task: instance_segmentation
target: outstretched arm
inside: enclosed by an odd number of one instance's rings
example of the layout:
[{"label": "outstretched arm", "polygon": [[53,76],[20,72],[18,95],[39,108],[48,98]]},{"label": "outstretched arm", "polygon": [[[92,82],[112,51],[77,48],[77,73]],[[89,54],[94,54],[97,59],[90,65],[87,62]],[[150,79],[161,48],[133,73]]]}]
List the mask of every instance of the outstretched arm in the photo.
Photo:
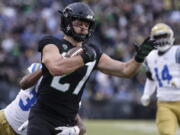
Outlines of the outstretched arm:
[{"label": "outstretched arm", "polygon": [[105,54],[104,53],[101,57],[99,62],[97,66],[98,70],[99,70],[104,73],[111,75],[114,75],[115,76],[128,78],[131,77],[137,72],[141,65],[141,63],[135,62],[137,61],[133,58],[127,62],[123,62],[115,60],[109,57],[109,56]]},{"label": "outstretched arm", "polygon": [[38,70],[34,72],[30,73],[26,75],[21,79],[19,84],[22,89],[24,90],[32,86],[39,80],[42,75],[42,70],[40,70],[42,69]]},{"label": "outstretched arm", "polygon": [[101,57],[99,62],[97,66],[98,69],[104,73],[111,75],[112,75],[120,77],[126,77],[128,78],[133,76],[138,70],[143,62],[145,58],[150,52],[150,51],[154,49],[154,46],[156,46],[156,42],[148,37],[148,38],[145,39],[141,45],[137,48],[137,52],[134,58],[133,58],[127,62],[123,62],[115,60],[109,57],[108,55],[104,54]]}]

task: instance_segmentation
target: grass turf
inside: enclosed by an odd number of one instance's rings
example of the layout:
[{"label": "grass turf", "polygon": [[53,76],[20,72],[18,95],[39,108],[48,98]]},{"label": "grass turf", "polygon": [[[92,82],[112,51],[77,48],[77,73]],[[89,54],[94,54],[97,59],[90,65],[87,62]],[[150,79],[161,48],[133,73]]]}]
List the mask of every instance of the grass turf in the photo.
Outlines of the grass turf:
[{"label": "grass turf", "polygon": [[87,131],[86,135],[158,135],[158,132],[154,121],[150,121],[130,120],[85,120],[85,124],[86,124]]}]

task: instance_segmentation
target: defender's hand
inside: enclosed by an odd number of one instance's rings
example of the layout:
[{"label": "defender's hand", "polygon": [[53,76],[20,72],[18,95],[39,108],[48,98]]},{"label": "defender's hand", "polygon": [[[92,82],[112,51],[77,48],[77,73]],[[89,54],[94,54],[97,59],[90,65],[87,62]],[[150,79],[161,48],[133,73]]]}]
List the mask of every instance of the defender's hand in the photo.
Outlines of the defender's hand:
[{"label": "defender's hand", "polygon": [[150,37],[149,37],[145,39],[142,44],[138,47],[136,46],[137,53],[135,57],[135,59],[138,63],[142,63],[147,55],[157,46],[157,44],[155,40],[150,39]]},{"label": "defender's hand", "polygon": [[141,102],[143,106],[148,106],[150,102],[150,97],[146,95],[143,95],[141,98]]},{"label": "defender's hand", "polygon": [[77,126],[72,127],[68,127],[62,126],[64,127],[58,127],[54,129],[57,131],[59,131],[59,133],[55,135],[79,135],[80,131],[79,127]]},{"label": "defender's hand", "polygon": [[85,64],[89,62],[94,61],[96,57],[96,53],[95,49],[89,46],[85,45],[82,47],[84,51],[83,52],[81,55],[82,58],[84,63]]}]

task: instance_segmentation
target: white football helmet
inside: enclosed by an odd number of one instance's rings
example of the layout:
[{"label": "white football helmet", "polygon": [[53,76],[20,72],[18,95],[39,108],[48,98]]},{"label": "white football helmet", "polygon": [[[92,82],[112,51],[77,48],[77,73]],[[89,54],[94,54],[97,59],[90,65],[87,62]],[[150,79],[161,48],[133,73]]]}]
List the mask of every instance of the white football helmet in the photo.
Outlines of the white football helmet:
[{"label": "white football helmet", "polygon": [[160,52],[164,52],[170,48],[174,43],[174,33],[172,29],[167,25],[163,23],[159,23],[157,24],[151,29],[151,33],[150,35],[151,39],[155,39],[156,40],[158,45],[157,44],[157,48]]}]

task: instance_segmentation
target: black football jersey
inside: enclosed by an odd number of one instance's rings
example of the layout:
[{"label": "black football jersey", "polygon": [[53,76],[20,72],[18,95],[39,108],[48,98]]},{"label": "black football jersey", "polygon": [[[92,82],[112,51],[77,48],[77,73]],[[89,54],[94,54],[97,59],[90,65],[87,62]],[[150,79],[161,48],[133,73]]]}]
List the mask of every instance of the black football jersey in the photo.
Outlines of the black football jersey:
[{"label": "black football jersey", "polygon": [[[93,45],[90,45],[96,50],[97,56],[96,60],[88,63],[84,66],[69,74],[61,76],[52,76],[44,65],[43,77],[38,91],[38,96],[37,103],[36,107],[41,106],[41,111],[43,110],[42,114],[47,113],[48,117],[52,117],[56,119],[60,118],[67,119],[74,119],[74,118],[78,111],[79,107],[79,102],[80,102],[84,87],[92,71],[95,69],[98,62],[100,58],[102,53],[101,53],[100,49]],[[39,43],[39,51],[41,52],[44,46],[48,44],[54,44],[58,47],[59,51],[61,54],[65,53],[70,49],[74,47],[72,44],[67,41],[63,39],[60,40],[54,37],[50,36],[46,36],[46,37],[42,39]]]}]

